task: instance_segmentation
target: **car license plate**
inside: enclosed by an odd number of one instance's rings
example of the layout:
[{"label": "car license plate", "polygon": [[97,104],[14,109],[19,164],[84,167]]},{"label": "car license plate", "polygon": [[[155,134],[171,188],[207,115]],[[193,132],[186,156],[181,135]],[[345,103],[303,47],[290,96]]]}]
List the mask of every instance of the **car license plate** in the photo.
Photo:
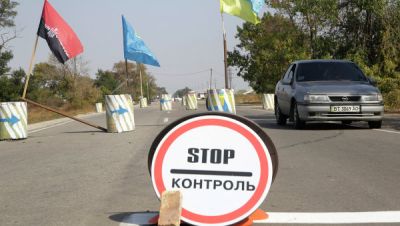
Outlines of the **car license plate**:
[{"label": "car license plate", "polygon": [[330,109],[331,112],[360,112],[360,106],[358,105],[348,105],[346,106],[331,106]]}]

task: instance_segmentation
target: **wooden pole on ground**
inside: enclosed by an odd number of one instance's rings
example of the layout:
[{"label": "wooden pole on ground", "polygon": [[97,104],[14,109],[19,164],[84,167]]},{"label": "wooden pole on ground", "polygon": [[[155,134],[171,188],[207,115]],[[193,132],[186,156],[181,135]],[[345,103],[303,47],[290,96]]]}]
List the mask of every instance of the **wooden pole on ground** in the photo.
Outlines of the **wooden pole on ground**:
[{"label": "wooden pole on ground", "polygon": [[26,77],[25,84],[22,96],[22,98],[25,98],[27,90],[30,77],[31,73],[32,75],[34,61],[36,53],[38,41],[39,36],[37,34],[35,41],[33,50],[31,58],[29,67],[27,76]]},{"label": "wooden pole on ground", "polygon": [[25,98],[21,98],[22,100],[34,105],[42,108],[47,110],[58,114],[69,118],[87,125],[103,131],[106,132],[108,130],[100,126],[93,124],[81,119],[71,116],[66,113],[63,112],[46,106],[33,101]]}]

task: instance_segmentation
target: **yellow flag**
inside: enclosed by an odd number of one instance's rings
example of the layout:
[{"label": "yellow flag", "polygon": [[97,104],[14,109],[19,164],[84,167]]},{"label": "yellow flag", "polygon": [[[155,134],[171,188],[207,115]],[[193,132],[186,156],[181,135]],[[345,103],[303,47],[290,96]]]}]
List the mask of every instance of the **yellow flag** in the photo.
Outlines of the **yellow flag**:
[{"label": "yellow flag", "polygon": [[259,20],[258,16],[253,10],[252,4],[250,0],[220,0],[220,10],[225,13],[239,17],[244,20],[251,23],[256,24],[260,23],[260,18]]}]

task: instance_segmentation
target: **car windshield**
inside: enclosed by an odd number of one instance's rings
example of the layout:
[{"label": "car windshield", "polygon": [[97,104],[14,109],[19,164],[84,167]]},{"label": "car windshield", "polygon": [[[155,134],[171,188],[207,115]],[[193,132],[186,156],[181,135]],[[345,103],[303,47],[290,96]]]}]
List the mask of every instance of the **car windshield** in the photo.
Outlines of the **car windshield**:
[{"label": "car windshield", "polygon": [[346,62],[312,62],[308,63],[301,63],[298,65],[297,78],[296,78],[298,82],[313,81],[335,81],[339,80],[354,81],[367,81],[366,77],[365,77],[361,71],[354,63]]}]

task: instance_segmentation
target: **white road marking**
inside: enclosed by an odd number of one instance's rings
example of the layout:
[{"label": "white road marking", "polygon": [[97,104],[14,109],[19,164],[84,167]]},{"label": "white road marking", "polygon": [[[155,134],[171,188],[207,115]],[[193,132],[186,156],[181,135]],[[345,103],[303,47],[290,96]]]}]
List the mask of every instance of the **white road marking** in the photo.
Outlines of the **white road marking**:
[{"label": "white road marking", "polygon": [[42,128],[29,131],[28,132],[29,134],[38,132],[44,130],[59,126],[72,122],[72,120],[70,120],[65,122],[54,124],[55,125],[50,125]]},{"label": "white road marking", "polygon": [[166,123],[169,121],[169,117],[168,119],[167,117],[163,119],[163,122]]},{"label": "white road marking", "polygon": [[389,133],[400,134],[400,132],[396,131],[389,130],[379,129],[374,129],[372,130],[383,132]]},{"label": "white road marking", "polygon": [[[396,134],[400,134],[400,132],[398,131],[389,130],[383,129],[371,129],[374,131],[383,132]],[[363,127],[353,125],[350,126],[352,127],[361,129],[365,128]]]},{"label": "white road marking", "polygon": [[[258,220],[253,223],[258,224],[276,223],[293,224],[354,224],[377,223],[400,223],[400,211],[378,211],[374,212],[325,212],[327,213],[319,212],[310,213],[292,212],[267,212],[269,218],[265,220]],[[149,220],[159,214],[155,212],[151,212],[149,213],[135,213],[124,218],[120,225],[121,226],[133,226],[148,225]]]},{"label": "white road marking", "polygon": [[341,212],[319,213],[318,212],[312,213],[286,212],[268,212],[269,218],[265,220],[255,221],[255,223],[280,223],[303,224],[335,224],[376,223],[400,223],[400,211],[378,211],[376,212]]},{"label": "white road marking", "polygon": [[253,121],[276,121],[276,119],[263,119],[251,118],[247,118]]}]

